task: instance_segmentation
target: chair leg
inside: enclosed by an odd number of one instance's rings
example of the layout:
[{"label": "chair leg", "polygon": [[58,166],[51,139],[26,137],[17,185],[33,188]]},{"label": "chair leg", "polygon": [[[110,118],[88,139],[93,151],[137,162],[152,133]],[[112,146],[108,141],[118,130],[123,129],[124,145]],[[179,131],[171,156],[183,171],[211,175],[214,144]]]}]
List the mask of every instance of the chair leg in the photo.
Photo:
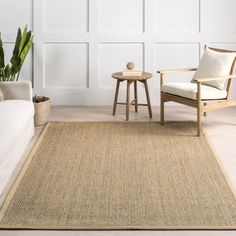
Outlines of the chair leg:
[{"label": "chair leg", "polygon": [[151,119],[152,117],[152,110],[151,105],[149,92],[148,87],[147,80],[145,80],[144,83],[145,88],[146,96],[148,107],[149,115]]},{"label": "chair leg", "polygon": [[[202,114],[206,117],[207,116],[207,112],[205,112]],[[206,104],[208,103],[204,103],[204,106],[208,105]]]},{"label": "chair leg", "polygon": [[197,136],[200,137],[201,133],[201,123],[202,109],[201,94],[201,82],[197,82]]},{"label": "chair leg", "polygon": [[160,101],[161,99],[160,110],[160,121],[161,125],[164,125],[164,94],[165,93],[161,92]]},{"label": "chair leg", "polygon": [[202,116],[201,109],[201,104],[199,104],[197,108],[197,136],[200,137],[201,135],[201,114]]}]

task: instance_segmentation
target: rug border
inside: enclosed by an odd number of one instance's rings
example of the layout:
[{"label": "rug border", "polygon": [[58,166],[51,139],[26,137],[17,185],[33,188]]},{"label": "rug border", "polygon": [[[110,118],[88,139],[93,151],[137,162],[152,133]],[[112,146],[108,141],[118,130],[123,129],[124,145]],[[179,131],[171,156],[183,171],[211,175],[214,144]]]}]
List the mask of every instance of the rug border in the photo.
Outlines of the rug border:
[{"label": "rug border", "polygon": [[3,202],[2,206],[0,209],[0,221],[1,221],[4,215],[4,213],[10,202],[11,197],[13,196],[20,182],[24,176],[25,173],[29,165],[43,138],[46,133],[47,130],[51,123],[52,122],[48,122],[43,129],[34,145],[33,144],[32,150],[31,150],[29,155],[26,159],[14,182],[4,201]]},{"label": "rug border", "polygon": [[[146,226],[148,225],[142,226],[138,225],[138,226],[103,226],[68,226],[41,226],[41,227],[17,225],[13,227],[8,226],[4,227],[0,227],[0,230],[79,230],[105,230],[103,231],[110,230],[170,230],[168,231],[177,230],[220,230],[218,231],[225,230],[236,230],[236,226],[168,226]],[[49,121],[44,127],[37,140],[33,146],[31,151],[18,175],[0,209],[0,222],[4,215],[5,211],[10,203],[10,201],[15,192],[27,169],[34,155],[42,141],[49,127],[53,123],[128,123],[125,121]],[[222,163],[211,142],[210,142],[208,134],[202,130],[202,134],[213,154],[219,167],[222,172],[229,187],[235,198],[236,198],[236,192],[234,187],[228,176]],[[145,122],[141,121],[133,121],[129,123],[155,123],[160,124],[160,121],[149,121]],[[171,121],[167,123],[179,123],[179,121]]]},{"label": "rug border", "polygon": [[216,160],[218,165],[224,176],[229,187],[233,194],[236,200],[236,188],[232,182],[227,172],[226,173],[226,169],[223,164],[220,158],[219,159],[219,155],[216,151],[215,148],[210,140],[209,136],[205,130],[202,130],[202,132],[212,152],[215,157]]}]

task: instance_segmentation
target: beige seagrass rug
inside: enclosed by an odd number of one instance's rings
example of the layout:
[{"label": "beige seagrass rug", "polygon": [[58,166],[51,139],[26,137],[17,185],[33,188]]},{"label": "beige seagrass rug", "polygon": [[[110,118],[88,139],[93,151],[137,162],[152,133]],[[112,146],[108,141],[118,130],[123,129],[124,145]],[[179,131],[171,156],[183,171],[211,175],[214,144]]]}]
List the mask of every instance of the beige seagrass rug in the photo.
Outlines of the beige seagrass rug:
[{"label": "beige seagrass rug", "polygon": [[57,123],[49,123],[44,130],[10,192],[0,212],[0,228],[11,229],[236,229],[236,199],[215,157],[204,136],[200,138],[195,136],[195,123],[167,123],[164,127],[157,123],[117,123],[113,122],[63,123]]}]

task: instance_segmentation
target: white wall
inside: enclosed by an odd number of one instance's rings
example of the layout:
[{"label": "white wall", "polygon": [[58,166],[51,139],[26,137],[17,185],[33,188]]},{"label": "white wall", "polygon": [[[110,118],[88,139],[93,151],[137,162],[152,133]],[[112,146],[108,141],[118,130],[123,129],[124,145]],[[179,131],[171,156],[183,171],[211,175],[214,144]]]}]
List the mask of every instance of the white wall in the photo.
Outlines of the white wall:
[{"label": "white wall", "polygon": [[[0,28],[9,58],[14,43],[17,26],[23,26],[27,23],[34,31],[35,35],[34,48],[27,59],[22,75],[22,79],[32,80],[36,93],[50,96],[54,104],[87,105],[98,105],[113,104],[115,82],[110,76],[112,72],[121,71],[129,60],[134,61],[139,68],[154,73],[154,78],[149,82],[152,104],[157,104],[159,100],[159,82],[158,77],[155,73],[156,69],[186,67],[193,67],[197,66],[205,44],[225,48],[236,49],[236,0],[231,0],[33,0],[0,0]],[[171,75],[168,80],[178,79],[184,81],[190,80],[191,74],[187,75]],[[143,88],[140,84],[139,91],[141,99],[145,102]],[[123,85],[120,98],[125,98],[125,86]],[[236,97],[236,85],[233,92]]]}]

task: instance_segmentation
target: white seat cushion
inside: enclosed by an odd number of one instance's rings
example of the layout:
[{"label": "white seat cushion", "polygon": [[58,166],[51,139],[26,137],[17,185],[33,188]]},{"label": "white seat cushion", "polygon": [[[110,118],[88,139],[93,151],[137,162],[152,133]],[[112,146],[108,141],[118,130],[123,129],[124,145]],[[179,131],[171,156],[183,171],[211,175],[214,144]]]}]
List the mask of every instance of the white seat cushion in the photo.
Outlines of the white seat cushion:
[{"label": "white seat cushion", "polygon": [[[230,73],[233,62],[236,56],[236,53],[219,52],[206,48],[199,65],[198,68],[193,77],[193,81],[194,80],[201,78],[211,78],[225,76],[229,75]],[[225,85],[227,80],[216,80],[214,81],[204,82],[203,84],[209,85],[217,88],[223,90],[225,89]]]},{"label": "white seat cushion", "polygon": [[[171,83],[166,83],[162,85],[161,91],[164,92],[187,98],[194,100],[198,99],[197,98],[197,85],[196,83],[170,82]],[[201,98],[205,100],[218,99],[222,99],[226,98],[227,94],[227,91],[225,90],[220,90],[216,88],[209,86],[205,85],[201,85]]]},{"label": "white seat cushion", "polygon": [[17,142],[20,137],[26,126],[32,119],[34,115],[34,107],[33,103],[29,101],[17,100],[5,100],[1,102],[0,103],[0,166],[4,159],[14,146]]}]

